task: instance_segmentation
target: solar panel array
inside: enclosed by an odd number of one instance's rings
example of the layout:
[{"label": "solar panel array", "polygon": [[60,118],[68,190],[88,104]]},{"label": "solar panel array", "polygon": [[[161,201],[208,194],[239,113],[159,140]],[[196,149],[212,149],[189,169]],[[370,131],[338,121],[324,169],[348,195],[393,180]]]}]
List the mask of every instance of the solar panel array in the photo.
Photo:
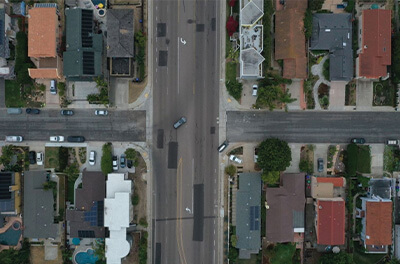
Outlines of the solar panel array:
[{"label": "solar panel array", "polygon": [[90,230],[78,230],[78,234],[79,238],[94,238],[95,236],[95,232]]},{"label": "solar panel array", "polygon": [[94,52],[83,51],[83,73],[88,75],[92,75],[95,73],[94,68],[95,64],[94,59]]},{"label": "solar panel array", "polygon": [[85,47],[92,47],[93,41],[92,37],[93,29],[93,11],[91,10],[82,10],[82,15],[81,32],[82,46]]},{"label": "solar panel array", "polygon": [[1,200],[6,199],[11,199],[11,193],[9,190],[9,188],[12,183],[12,174],[10,173],[1,173],[0,176],[0,198]]},{"label": "solar panel array", "polygon": [[259,230],[260,222],[260,207],[258,206],[250,206],[250,231]]},{"label": "solar panel array", "polygon": [[104,201],[98,201],[97,204],[97,215],[98,213],[97,220],[97,225],[100,226],[104,226]]},{"label": "solar panel array", "polygon": [[57,8],[57,4],[55,3],[35,3],[34,7],[39,8]]},{"label": "solar panel array", "polygon": [[4,22],[3,20],[0,20],[0,45],[2,45],[4,40],[5,35]]},{"label": "solar panel array", "polygon": [[84,212],[84,221],[89,222],[91,226],[103,226],[104,222],[104,202],[102,201],[97,202],[97,200],[91,208],[90,211]]}]

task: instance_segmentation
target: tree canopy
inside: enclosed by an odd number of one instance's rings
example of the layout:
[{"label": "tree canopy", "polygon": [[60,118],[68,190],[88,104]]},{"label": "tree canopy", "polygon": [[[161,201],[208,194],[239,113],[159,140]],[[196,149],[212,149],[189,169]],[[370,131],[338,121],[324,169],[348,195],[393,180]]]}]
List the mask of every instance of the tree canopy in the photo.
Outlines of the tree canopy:
[{"label": "tree canopy", "polygon": [[258,158],[257,162],[260,167],[264,172],[283,171],[290,165],[291,159],[291,151],[288,145],[285,141],[275,138],[270,138],[263,141],[258,148]]}]

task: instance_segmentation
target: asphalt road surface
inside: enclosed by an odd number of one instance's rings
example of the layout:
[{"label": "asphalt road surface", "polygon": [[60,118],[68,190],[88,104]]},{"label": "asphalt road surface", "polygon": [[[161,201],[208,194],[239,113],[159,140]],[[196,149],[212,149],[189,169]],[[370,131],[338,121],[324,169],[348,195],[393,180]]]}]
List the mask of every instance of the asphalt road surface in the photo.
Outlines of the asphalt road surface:
[{"label": "asphalt road surface", "polygon": [[299,112],[285,112],[235,111],[227,112],[227,139],[231,142],[259,142],[269,137],[276,137],[292,143],[348,143],[352,137],[361,137],[365,138],[367,143],[383,143],[388,139],[400,139],[400,114],[395,112]]},{"label": "asphalt road surface", "polygon": [[146,118],[145,111],[117,111],[109,110],[109,116],[95,116],[94,109],[73,109],[75,115],[71,116],[60,116],[60,110],[52,110],[48,109],[42,110],[39,115],[29,115],[24,112],[19,115],[8,115],[6,109],[0,109],[0,139],[4,139],[8,135],[24,136],[24,140],[48,141],[50,136],[60,135],[65,136],[84,136],[87,141],[123,141],[136,142],[145,141],[146,127]]},{"label": "asphalt road surface", "polygon": [[[219,1],[185,1],[155,1],[153,6],[154,40],[153,52],[154,56],[153,135],[152,159],[154,184],[153,215],[152,227],[153,231],[153,264],[170,264],[218,263],[218,254],[222,249],[218,249],[218,204],[218,154],[217,150],[218,136],[219,72],[218,68],[219,48],[219,34],[217,30],[219,21]],[[187,123],[176,129],[172,125],[183,116],[187,117]]]}]

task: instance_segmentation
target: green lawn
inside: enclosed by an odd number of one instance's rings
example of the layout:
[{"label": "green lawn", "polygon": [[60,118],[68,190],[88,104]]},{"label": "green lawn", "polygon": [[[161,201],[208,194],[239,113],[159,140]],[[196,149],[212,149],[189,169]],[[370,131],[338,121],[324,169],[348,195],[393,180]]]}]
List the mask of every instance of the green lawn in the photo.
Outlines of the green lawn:
[{"label": "green lawn", "polygon": [[71,202],[73,205],[74,203],[74,182],[68,181],[67,183],[68,187],[67,194],[67,200]]},{"label": "green lawn", "polygon": [[373,102],[373,106],[394,106],[395,102],[395,86],[390,83],[388,79],[384,81],[376,82],[373,83],[373,93],[374,97]]},{"label": "green lawn", "polygon": [[25,100],[22,98],[19,84],[15,81],[10,80],[6,80],[5,83],[5,101],[6,107],[23,107],[27,104],[25,104]]},{"label": "green lawn", "polygon": [[[251,258],[249,259],[239,259],[234,263],[239,264],[256,264],[260,263],[258,257],[258,255],[252,254],[251,253]],[[258,253],[261,254],[261,251]]]},{"label": "green lawn", "polygon": [[365,254],[363,248],[358,243],[354,243],[354,248],[353,257],[354,263],[373,264],[378,263],[378,261],[385,257],[385,254]]},{"label": "green lawn", "polygon": [[270,255],[270,264],[288,264],[293,263],[293,257],[295,253],[296,249],[294,244],[289,243],[287,244],[278,244],[271,250]]},{"label": "green lawn", "polygon": [[371,158],[370,147],[367,145],[361,145],[358,147],[357,166],[357,171],[361,173],[370,173],[371,171]]},{"label": "green lawn", "polygon": [[237,64],[233,62],[229,62],[227,63],[226,64],[226,81],[230,81],[234,82],[236,81],[237,73]]},{"label": "green lawn", "polygon": [[60,212],[64,212],[65,210],[65,176],[63,175],[59,175],[59,209]]},{"label": "green lawn", "polygon": [[59,167],[59,148],[57,147],[46,147],[45,150],[45,167],[48,168],[53,168],[58,169]]}]

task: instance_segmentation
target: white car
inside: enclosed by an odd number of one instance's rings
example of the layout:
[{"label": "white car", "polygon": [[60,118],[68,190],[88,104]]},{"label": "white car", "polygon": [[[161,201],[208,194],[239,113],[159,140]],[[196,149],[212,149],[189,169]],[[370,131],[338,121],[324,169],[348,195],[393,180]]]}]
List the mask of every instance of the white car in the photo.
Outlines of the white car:
[{"label": "white car", "polygon": [[253,90],[252,94],[253,96],[257,96],[258,89],[258,85],[254,84],[256,85],[253,85]]},{"label": "white car", "polygon": [[114,171],[118,171],[119,166],[118,165],[118,156],[113,156],[112,160],[113,170]]},{"label": "white car", "polygon": [[230,155],[229,159],[234,162],[240,164],[242,164],[242,160],[236,156],[234,155]]},{"label": "white car", "polygon": [[107,116],[108,115],[108,111],[106,110],[95,110],[95,115],[100,116]]},{"label": "white car", "polygon": [[43,165],[44,156],[43,152],[37,152],[36,157],[37,166],[38,165]]},{"label": "white car", "polygon": [[63,142],[64,140],[64,136],[51,136],[50,139],[51,142]]},{"label": "white car", "polygon": [[91,166],[95,165],[96,153],[95,151],[91,151],[89,157],[89,163]]}]

